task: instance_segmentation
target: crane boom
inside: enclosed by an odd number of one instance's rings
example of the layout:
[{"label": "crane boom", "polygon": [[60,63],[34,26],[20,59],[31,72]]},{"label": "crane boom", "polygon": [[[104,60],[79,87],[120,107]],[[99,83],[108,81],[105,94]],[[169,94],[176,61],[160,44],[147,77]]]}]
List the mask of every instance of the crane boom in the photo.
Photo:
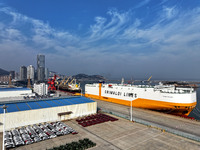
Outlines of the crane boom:
[{"label": "crane boom", "polygon": [[64,80],[65,81],[66,75],[60,83],[59,86],[62,84],[63,84]]},{"label": "crane boom", "polygon": [[74,82],[74,77],[71,82],[68,84],[72,84],[73,80]]},{"label": "crane boom", "polygon": [[152,77],[151,75],[147,81],[151,81],[150,80]]},{"label": "crane boom", "polygon": [[68,78],[64,83],[64,85],[66,85],[70,78],[69,76]]}]

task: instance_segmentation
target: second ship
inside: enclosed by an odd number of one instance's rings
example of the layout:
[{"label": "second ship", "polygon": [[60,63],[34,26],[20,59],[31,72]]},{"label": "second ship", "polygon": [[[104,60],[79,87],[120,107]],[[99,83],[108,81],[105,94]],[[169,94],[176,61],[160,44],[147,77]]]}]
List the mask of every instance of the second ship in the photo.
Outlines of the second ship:
[{"label": "second ship", "polygon": [[76,79],[74,77],[72,80],[70,76],[66,81],[65,78],[61,81],[60,82],[57,80],[57,76],[55,74],[54,77],[49,79],[48,83],[49,85],[48,89],[51,91],[58,90],[60,90],[72,93],[81,93],[81,89],[80,84],[76,83]]}]

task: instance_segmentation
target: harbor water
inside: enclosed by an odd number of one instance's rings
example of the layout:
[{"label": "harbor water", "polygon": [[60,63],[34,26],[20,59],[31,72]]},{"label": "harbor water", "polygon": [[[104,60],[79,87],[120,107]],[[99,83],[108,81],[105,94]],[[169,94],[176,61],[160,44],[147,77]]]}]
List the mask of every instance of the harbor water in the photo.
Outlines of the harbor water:
[{"label": "harbor water", "polygon": [[[190,114],[190,115],[188,116],[193,117],[198,120],[200,120],[200,88],[198,88],[197,91],[197,105],[196,106]],[[198,86],[200,86],[199,84]]]}]

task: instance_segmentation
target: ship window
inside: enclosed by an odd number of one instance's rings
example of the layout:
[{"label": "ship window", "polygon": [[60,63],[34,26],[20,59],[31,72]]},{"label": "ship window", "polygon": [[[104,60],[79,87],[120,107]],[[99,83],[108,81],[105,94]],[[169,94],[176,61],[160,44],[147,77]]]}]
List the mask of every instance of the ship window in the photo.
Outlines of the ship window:
[{"label": "ship window", "polygon": [[135,94],[135,98],[137,98],[137,94]]}]

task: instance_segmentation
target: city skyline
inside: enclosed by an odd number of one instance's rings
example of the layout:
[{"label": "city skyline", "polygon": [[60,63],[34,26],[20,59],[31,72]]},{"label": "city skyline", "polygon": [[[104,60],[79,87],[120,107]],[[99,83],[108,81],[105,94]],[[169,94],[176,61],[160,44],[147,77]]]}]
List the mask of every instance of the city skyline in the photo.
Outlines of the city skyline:
[{"label": "city skyline", "polygon": [[71,75],[80,73],[91,74],[98,74],[110,78],[122,77],[129,78],[147,78],[152,75],[154,79],[200,79],[200,71],[199,67],[200,61],[200,32],[199,28],[200,24],[200,1],[194,0],[192,3],[186,0],[181,0],[177,1],[171,0],[167,0],[156,1],[152,0],[134,1],[128,0],[125,2],[121,0],[97,1],[88,0],[83,2],[79,0],[71,1],[65,1],[61,0],[58,4],[56,1],[31,1],[20,0],[16,1],[6,0],[0,0],[0,50],[1,54],[0,59],[1,68],[8,70],[16,70],[23,65],[27,66],[32,65],[36,67],[36,58],[37,54],[41,53],[46,56],[46,63],[49,70],[58,72],[62,74]]}]

